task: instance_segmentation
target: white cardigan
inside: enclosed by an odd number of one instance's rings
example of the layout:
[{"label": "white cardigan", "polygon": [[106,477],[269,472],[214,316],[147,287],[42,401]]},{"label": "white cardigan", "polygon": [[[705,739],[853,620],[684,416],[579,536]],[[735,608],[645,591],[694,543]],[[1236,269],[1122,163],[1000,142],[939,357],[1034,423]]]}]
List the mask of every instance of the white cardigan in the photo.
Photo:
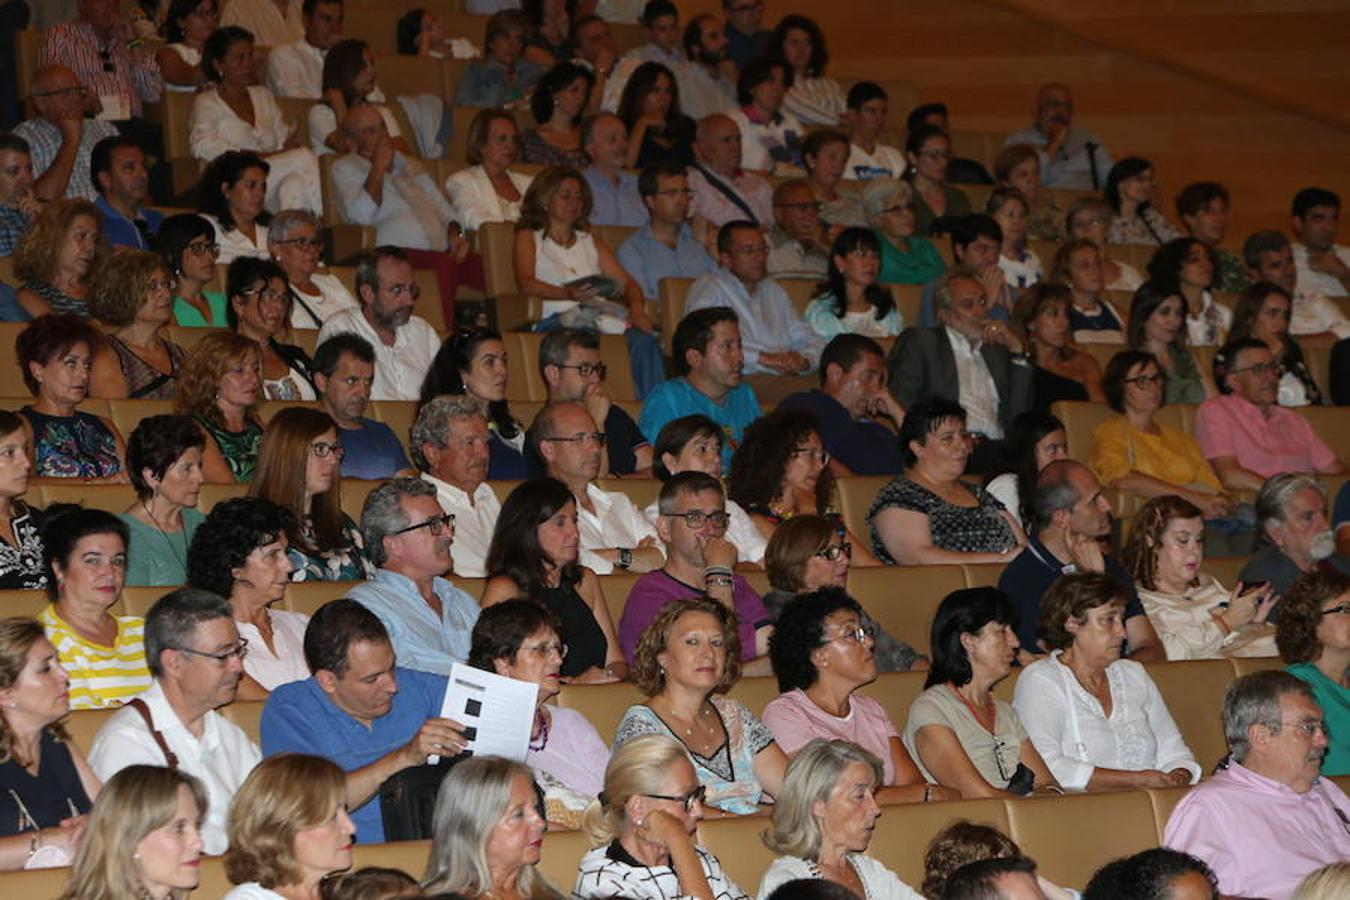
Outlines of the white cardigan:
[{"label": "white cardigan", "polygon": [[273,153],[283,148],[291,132],[291,127],[285,120],[271,92],[263,85],[249,85],[248,90],[252,102],[256,124],[251,125],[239,117],[214,89],[204,91],[195,97],[190,118],[190,146],[193,158],[210,161],[228,150],[246,150],[261,153]]},{"label": "white cardigan", "polygon": [[[490,222],[515,222],[519,216],[519,203],[514,204],[504,203],[495,190],[487,174],[480,164],[456,172],[447,178],[445,187],[454,211],[454,219],[464,230],[473,231]],[[522,198],[533,180],[533,176],[508,170],[507,175]]]}]

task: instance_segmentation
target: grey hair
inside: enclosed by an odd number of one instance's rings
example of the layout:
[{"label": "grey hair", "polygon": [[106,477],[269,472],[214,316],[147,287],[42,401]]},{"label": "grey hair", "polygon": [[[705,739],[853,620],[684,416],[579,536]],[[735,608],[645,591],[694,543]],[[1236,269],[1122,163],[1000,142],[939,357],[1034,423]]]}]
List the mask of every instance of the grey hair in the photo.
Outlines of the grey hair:
[{"label": "grey hair", "polygon": [[164,650],[190,647],[198,627],[202,623],[220,618],[233,619],[234,615],[230,602],[213,592],[197,588],[185,587],[166,594],[153,604],[145,618],[143,637],[148,668],[155,677],[163,676],[161,657]]},{"label": "grey hair", "polygon": [[1082,464],[1072,460],[1056,460],[1045,467],[1039,475],[1032,497],[1031,508],[1036,528],[1043,529],[1051,524],[1053,515],[1056,511],[1071,509],[1083,498],[1071,479],[1071,473]]},{"label": "grey hair", "polygon": [[867,181],[862,191],[862,200],[866,222],[870,228],[879,230],[883,210],[890,206],[895,198],[902,197],[901,203],[913,202],[913,189],[909,183],[895,178],[878,178]]},{"label": "grey hair", "polygon": [[818,859],[822,837],[819,823],[813,809],[817,802],[826,802],[847,767],[856,762],[870,768],[873,788],[881,784],[884,770],[881,759],[867,750],[849,741],[814,739],[801,750],[787,767],[782,789],[774,806],[770,828],[762,834],[763,844],[776,853],[813,861]]},{"label": "grey hair", "polygon": [[950,311],[952,307],[951,284],[957,280],[970,280],[978,283],[982,283],[978,272],[973,268],[963,265],[954,265],[940,277],[934,297],[935,311]]},{"label": "grey hair", "polygon": [[282,211],[273,217],[268,227],[268,242],[269,246],[289,239],[300,226],[308,225],[315,229],[316,234],[321,231],[321,225],[317,217],[308,211],[300,209],[288,209]]},{"label": "grey hair", "polygon": [[430,466],[421,447],[427,443],[442,448],[447,446],[450,430],[450,419],[475,417],[487,421],[483,401],[466,394],[437,396],[423,406],[410,430],[409,444],[413,461],[419,471],[430,471]]},{"label": "grey hair", "polygon": [[1223,699],[1222,718],[1226,739],[1233,758],[1239,763],[1243,762],[1251,749],[1248,734],[1249,728],[1254,725],[1264,725],[1273,733],[1279,733],[1281,726],[1281,700],[1285,695],[1297,693],[1315,701],[1315,697],[1308,684],[1283,670],[1267,670],[1239,677],[1230,684]]},{"label": "grey hair", "polygon": [[401,497],[437,496],[436,487],[419,478],[397,477],[385,482],[373,490],[366,499],[362,509],[360,527],[368,558],[377,567],[382,567],[388,558],[384,543],[384,538],[411,524],[401,504]]},{"label": "grey hair", "polygon": [[1264,534],[1268,525],[1272,523],[1284,523],[1287,507],[1294,494],[1306,488],[1315,489],[1325,500],[1327,488],[1313,476],[1301,473],[1285,473],[1278,474],[1268,479],[1259,490],[1254,503],[1259,533]]}]

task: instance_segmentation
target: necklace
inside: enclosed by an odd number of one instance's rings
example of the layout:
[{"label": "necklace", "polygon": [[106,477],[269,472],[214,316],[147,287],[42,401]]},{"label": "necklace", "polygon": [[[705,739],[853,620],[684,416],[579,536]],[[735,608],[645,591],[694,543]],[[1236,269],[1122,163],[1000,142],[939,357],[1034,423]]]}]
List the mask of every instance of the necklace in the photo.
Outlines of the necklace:
[{"label": "necklace", "polygon": [[[172,557],[180,566],[181,571],[186,572],[185,548],[184,553],[180,554],[168,533],[161,525],[151,509],[149,502],[142,500],[142,507],[146,514],[168,548]],[[183,533],[184,529],[180,529],[179,533]]]},{"label": "necklace", "polygon": [[539,709],[537,716],[538,726],[537,733],[532,735],[527,748],[531,751],[541,751],[546,748],[550,731],[550,718],[543,709]]}]

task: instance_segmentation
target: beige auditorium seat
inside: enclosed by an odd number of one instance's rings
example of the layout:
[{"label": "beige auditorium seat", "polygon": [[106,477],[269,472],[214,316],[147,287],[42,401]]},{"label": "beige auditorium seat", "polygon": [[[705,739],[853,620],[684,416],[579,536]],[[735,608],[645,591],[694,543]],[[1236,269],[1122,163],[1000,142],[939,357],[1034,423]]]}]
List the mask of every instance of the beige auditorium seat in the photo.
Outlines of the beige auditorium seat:
[{"label": "beige auditorium seat", "polygon": [[1157,845],[1158,839],[1152,803],[1143,791],[1086,795],[1040,796],[1006,803],[1010,836],[1037,861],[1039,873],[1056,884],[1083,886],[1105,861],[1138,852]]},{"label": "beige auditorium seat", "polygon": [[159,599],[177,588],[173,586],[127,586],[122,589],[121,604],[124,614],[144,617]]},{"label": "beige auditorium seat", "polygon": [[1280,657],[1242,657],[1229,660],[1233,666],[1236,676],[1239,677],[1258,672],[1285,668],[1285,662]]},{"label": "beige auditorium seat", "polygon": [[818,281],[813,279],[791,278],[780,278],[776,281],[786,292],[794,308],[799,316],[804,315],[807,306],[814,297],[818,287]]},{"label": "beige auditorium seat", "polygon": [[862,693],[881,703],[892,722],[902,733],[912,703],[923,691],[927,672],[887,672],[879,674],[876,680],[860,689]]},{"label": "beige auditorium seat", "polygon": [[903,322],[905,328],[919,327],[924,285],[908,285],[892,284],[890,288],[894,302]]},{"label": "beige auditorium seat", "polygon": [[1228,752],[1220,718],[1221,700],[1234,675],[1233,663],[1225,659],[1212,659],[1149,663],[1146,670],[1157,686],[1186,743],[1204,772],[1208,772]]},{"label": "beige auditorium seat", "polygon": [[766,706],[780,694],[777,679],[772,676],[748,677],[742,676],[727,695],[743,704],[757,717],[761,717]]},{"label": "beige auditorium seat", "polygon": [[948,594],[967,587],[963,567],[956,565],[926,565],[920,566],[854,568],[850,571],[848,587],[851,594],[888,633],[924,654],[928,654],[931,622],[938,606]]},{"label": "beige auditorium seat", "polygon": [[81,709],[72,711],[67,717],[64,723],[69,736],[76,746],[87,755],[92,747],[95,736],[106,720],[114,713],[117,709]]},{"label": "beige auditorium seat", "polygon": [[576,710],[582,713],[607,743],[612,743],[618,725],[628,707],[643,702],[646,697],[630,682],[619,682],[610,684],[596,684],[564,685],[557,698],[558,705]]},{"label": "beige auditorium seat", "polygon": [[44,507],[60,503],[80,504],[90,508],[101,509],[115,514],[121,512],[136,501],[135,489],[129,484],[83,484],[77,479],[49,479],[29,489],[28,498]]},{"label": "beige auditorium seat", "polygon": [[199,494],[198,509],[207,515],[217,502],[247,495],[248,484],[235,484],[203,484]]},{"label": "beige auditorium seat", "polygon": [[1200,569],[1203,573],[1210,575],[1217,579],[1222,585],[1231,590],[1236,586],[1241,569],[1247,564],[1249,557],[1239,556],[1231,557],[1207,557],[1201,562]]},{"label": "beige auditorium seat", "polygon": [[886,807],[877,822],[869,852],[894,871],[904,883],[918,891],[922,883],[924,872],[923,858],[928,844],[936,833],[952,822],[961,819],[993,827],[1006,834],[1009,830],[1008,803],[994,799],[973,799],[924,804],[909,804]]},{"label": "beige auditorium seat", "polygon": [[[111,420],[121,433],[124,439],[128,439],[138,423],[144,419],[152,416],[173,414],[173,401],[163,400],[125,399],[113,399],[108,401]],[[205,333],[210,329],[189,329],[193,331]]]},{"label": "beige auditorium seat", "polygon": [[[1172,811],[1189,790],[1189,785],[1168,788],[1148,789],[1145,792],[1148,796],[1153,811],[1157,841],[1161,844],[1165,827]],[[1205,777],[1210,773],[1204,772]]]},{"label": "beige auditorium seat", "polygon": [[349,478],[342,478],[341,483],[341,499],[340,504],[343,512],[355,522],[359,523],[364,504],[369,495],[383,482],[376,480]]},{"label": "beige auditorium seat", "polygon": [[997,587],[1005,566],[997,563],[977,564],[968,564],[962,563],[961,567],[964,573],[967,587]]},{"label": "beige auditorium seat", "polygon": [[729,878],[750,895],[754,896],[764,872],[777,856],[764,843],[761,836],[771,822],[766,814],[708,819],[699,824],[698,838],[703,845],[712,849]]},{"label": "beige auditorium seat", "polygon": [[311,616],[321,607],[329,601],[345,597],[350,589],[364,582],[356,581],[333,582],[325,581],[308,581],[289,584],[282,604],[285,609]]},{"label": "beige auditorium seat", "polygon": [[684,278],[662,278],[659,283],[661,330],[662,349],[668,356],[672,350],[672,342],[675,330],[683,316],[686,298],[694,279]]},{"label": "beige auditorium seat", "polygon": [[545,838],[541,860],[538,868],[553,886],[561,891],[564,896],[569,895],[576,882],[579,863],[581,859],[591,848],[590,841],[584,832],[576,830],[548,832]]},{"label": "beige auditorium seat", "polygon": [[260,743],[260,720],[265,702],[260,700],[238,700],[218,710],[224,717],[243,730],[248,737],[256,744]]},{"label": "beige auditorium seat", "polygon": [[411,430],[416,419],[417,401],[387,400],[371,401],[371,404],[366,415],[389,426],[406,450],[410,450],[409,442]]},{"label": "beige auditorium seat", "polygon": [[47,593],[42,590],[2,590],[0,594],[0,617],[19,616],[35,618],[47,604],[49,600]]},{"label": "beige auditorium seat", "polygon": [[858,540],[866,541],[870,539],[866,516],[871,503],[879,491],[892,479],[887,476],[849,476],[836,479],[836,488],[840,512],[846,526]]}]

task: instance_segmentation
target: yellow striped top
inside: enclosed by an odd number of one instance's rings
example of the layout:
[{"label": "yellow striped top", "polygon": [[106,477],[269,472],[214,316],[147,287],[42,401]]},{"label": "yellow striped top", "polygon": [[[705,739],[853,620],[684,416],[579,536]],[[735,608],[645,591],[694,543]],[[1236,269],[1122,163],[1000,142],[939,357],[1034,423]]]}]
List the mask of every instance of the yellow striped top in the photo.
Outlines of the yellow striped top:
[{"label": "yellow striped top", "polygon": [[39,614],[38,619],[56,650],[60,662],[70,676],[70,704],[72,709],[116,708],[150,687],[152,680],[146,660],[143,639],[144,619],[133,616],[117,616],[118,632],[114,647],[109,647],[94,643],[81,636],[59,616],[54,605],[49,603]]}]

